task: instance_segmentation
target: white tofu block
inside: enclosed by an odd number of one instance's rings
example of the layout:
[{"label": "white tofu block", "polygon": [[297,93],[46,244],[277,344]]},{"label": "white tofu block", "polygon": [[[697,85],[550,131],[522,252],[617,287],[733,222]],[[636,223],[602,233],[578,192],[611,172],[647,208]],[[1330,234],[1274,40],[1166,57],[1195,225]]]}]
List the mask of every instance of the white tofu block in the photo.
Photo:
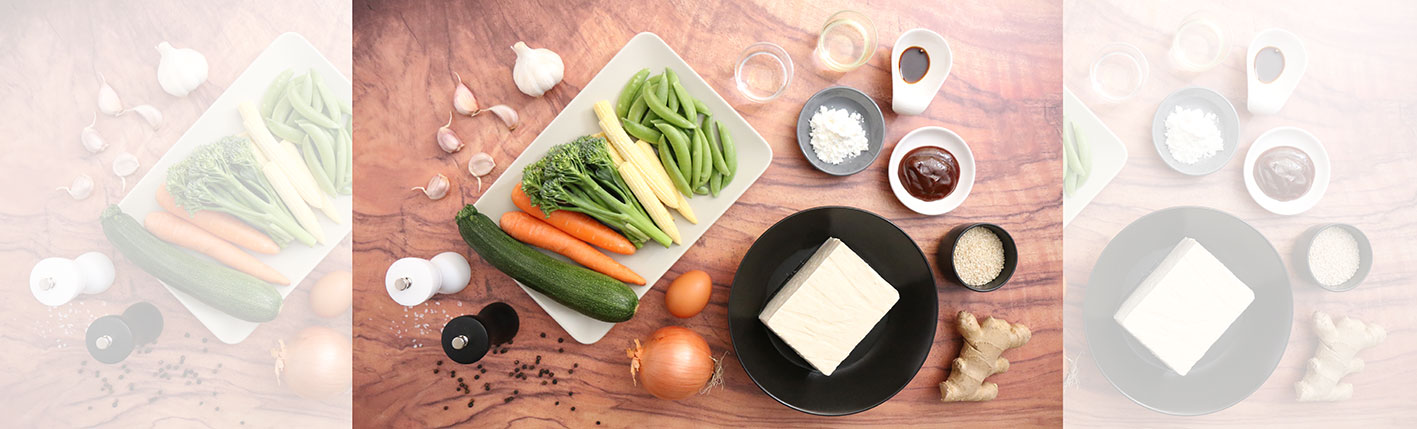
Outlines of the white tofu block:
[{"label": "white tofu block", "polygon": [[816,369],[829,376],[899,299],[898,292],[845,244],[837,238],[828,238],[772,299],[760,314],[760,320]]},{"label": "white tofu block", "polygon": [[1116,321],[1156,356],[1178,374],[1185,376],[1254,300],[1254,292],[1193,238],[1182,239],[1155,270],[1151,272],[1113,316]]}]

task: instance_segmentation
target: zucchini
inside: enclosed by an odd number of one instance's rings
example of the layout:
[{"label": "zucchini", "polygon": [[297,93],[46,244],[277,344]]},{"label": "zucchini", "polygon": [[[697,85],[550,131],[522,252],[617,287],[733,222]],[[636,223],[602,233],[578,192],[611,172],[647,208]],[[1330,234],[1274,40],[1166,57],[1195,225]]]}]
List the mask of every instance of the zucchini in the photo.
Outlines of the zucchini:
[{"label": "zucchini", "polygon": [[632,290],[622,282],[592,270],[555,259],[509,236],[485,215],[469,204],[456,214],[456,220],[461,237],[474,251],[495,268],[528,287],[576,311],[601,321],[616,323],[630,320],[637,310],[638,298]]},{"label": "zucchini", "polygon": [[116,205],[110,205],[101,215],[100,220],[105,236],[121,253],[142,269],[168,285],[234,317],[251,322],[266,322],[276,319],[284,300],[273,286],[254,277],[212,261],[198,257],[158,238],[149,232],[131,216],[125,213]]}]

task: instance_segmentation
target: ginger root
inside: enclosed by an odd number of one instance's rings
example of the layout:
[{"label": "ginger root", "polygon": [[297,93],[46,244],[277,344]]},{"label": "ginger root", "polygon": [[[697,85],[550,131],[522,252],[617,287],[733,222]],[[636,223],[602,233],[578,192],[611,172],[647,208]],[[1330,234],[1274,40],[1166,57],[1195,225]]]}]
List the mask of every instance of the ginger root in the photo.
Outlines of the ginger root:
[{"label": "ginger root", "polygon": [[987,401],[996,398],[998,393],[998,384],[983,381],[986,377],[1006,371],[1010,366],[1009,361],[999,356],[1003,351],[1024,345],[1032,337],[1029,329],[1023,325],[989,317],[981,323],[976,320],[975,316],[962,310],[957,316],[957,328],[966,341],[958,357],[953,360],[951,372],[947,380],[939,384],[943,402],[976,401]]},{"label": "ginger root", "polygon": [[1375,346],[1384,340],[1386,335],[1385,331],[1380,325],[1366,324],[1356,319],[1346,317],[1336,323],[1324,312],[1315,312],[1314,317],[1315,329],[1321,342],[1316,351],[1315,356],[1308,361],[1307,371],[1303,379],[1294,384],[1299,401],[1339,401],[1349,399],[1352,394],[1352,385],[1347,383],[1339,383],[1339,379],[1347,375],[1361,371],[1364,367],[1364,361],[1355,357],[1359,351]]}]

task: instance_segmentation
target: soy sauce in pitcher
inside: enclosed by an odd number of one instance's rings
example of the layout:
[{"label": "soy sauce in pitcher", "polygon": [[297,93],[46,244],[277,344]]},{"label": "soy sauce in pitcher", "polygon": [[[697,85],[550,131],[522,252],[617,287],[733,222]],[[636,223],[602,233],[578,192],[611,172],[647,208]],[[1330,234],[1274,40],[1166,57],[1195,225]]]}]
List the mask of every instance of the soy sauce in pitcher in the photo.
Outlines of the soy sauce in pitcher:
[{"label": "soy sauce in pitcher", "polygon": [[930,60],[928,54],[923,47],[915,46],[907,49],[902,52],[899,59],[899,66],[902,79],[907,83],[915,83],[921,80],[929,70]]}]

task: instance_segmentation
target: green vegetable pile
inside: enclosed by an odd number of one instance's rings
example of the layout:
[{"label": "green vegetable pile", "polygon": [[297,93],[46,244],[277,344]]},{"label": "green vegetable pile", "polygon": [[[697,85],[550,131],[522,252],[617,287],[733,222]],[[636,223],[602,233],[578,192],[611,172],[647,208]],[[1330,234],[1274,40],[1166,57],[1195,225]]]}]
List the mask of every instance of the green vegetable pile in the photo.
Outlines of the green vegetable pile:
[{"label": "green vegetable pile", "polygon": [[720,122],[714,119],[705,103],[692,97],[680,82],[676,73],[667,67],[662,74],[651,77],[647,67],[635,74],[625,86],[616,102],[616,111],[627,134],[650,143],[655,143],[660,160],[677,190],[687,197],[708,194],[715,196],[735,177],[737,164],[736,148],[730,135]]},{"label": "green vegetable pile", "polygon": [[560,209],[582,213],[618,230],[638,248],[651,239],[667,247],[671,244],[671,239],[655,225],[620,175],[610,156],[608,143],[603,138],[584,136],[574,141],[555,146],[542,158],[523,169],[522,188],[533,204],[548,214]]},{"label": "green vegetable pile", "polygon": [[294,239],[309,246],[315,243],[314,237],[300,225],[266,178],[253,152],[254,147],[249,140],[243,137],[228,136],[214,143],[201,146],[185,159],[175,164],[168,169],[166,187],[178,205],[191,213],[208,210],[230,214],[263,231],[274,241],[283,247]]},{"label": "green vegetable pile", "polygon": [[1092,169],[1092,152],[1085,135],[1079,131],[1073,122],[1065,120],[1064,143],[1065,160],[1064,165],[1064,190],[1065,196],[1070,197],[1088,180]]},{"label": "green vegetable pile", "polygon": [[271,83],[262,99],[260,110],[266,126],[274,137],[296,144],[308,169],[323,192],[330,195],[338,193],[349,195],[352,191],[352,107],[346,102],[335,97],[314,70],[295,77],[292,70],[286,70]]}]

